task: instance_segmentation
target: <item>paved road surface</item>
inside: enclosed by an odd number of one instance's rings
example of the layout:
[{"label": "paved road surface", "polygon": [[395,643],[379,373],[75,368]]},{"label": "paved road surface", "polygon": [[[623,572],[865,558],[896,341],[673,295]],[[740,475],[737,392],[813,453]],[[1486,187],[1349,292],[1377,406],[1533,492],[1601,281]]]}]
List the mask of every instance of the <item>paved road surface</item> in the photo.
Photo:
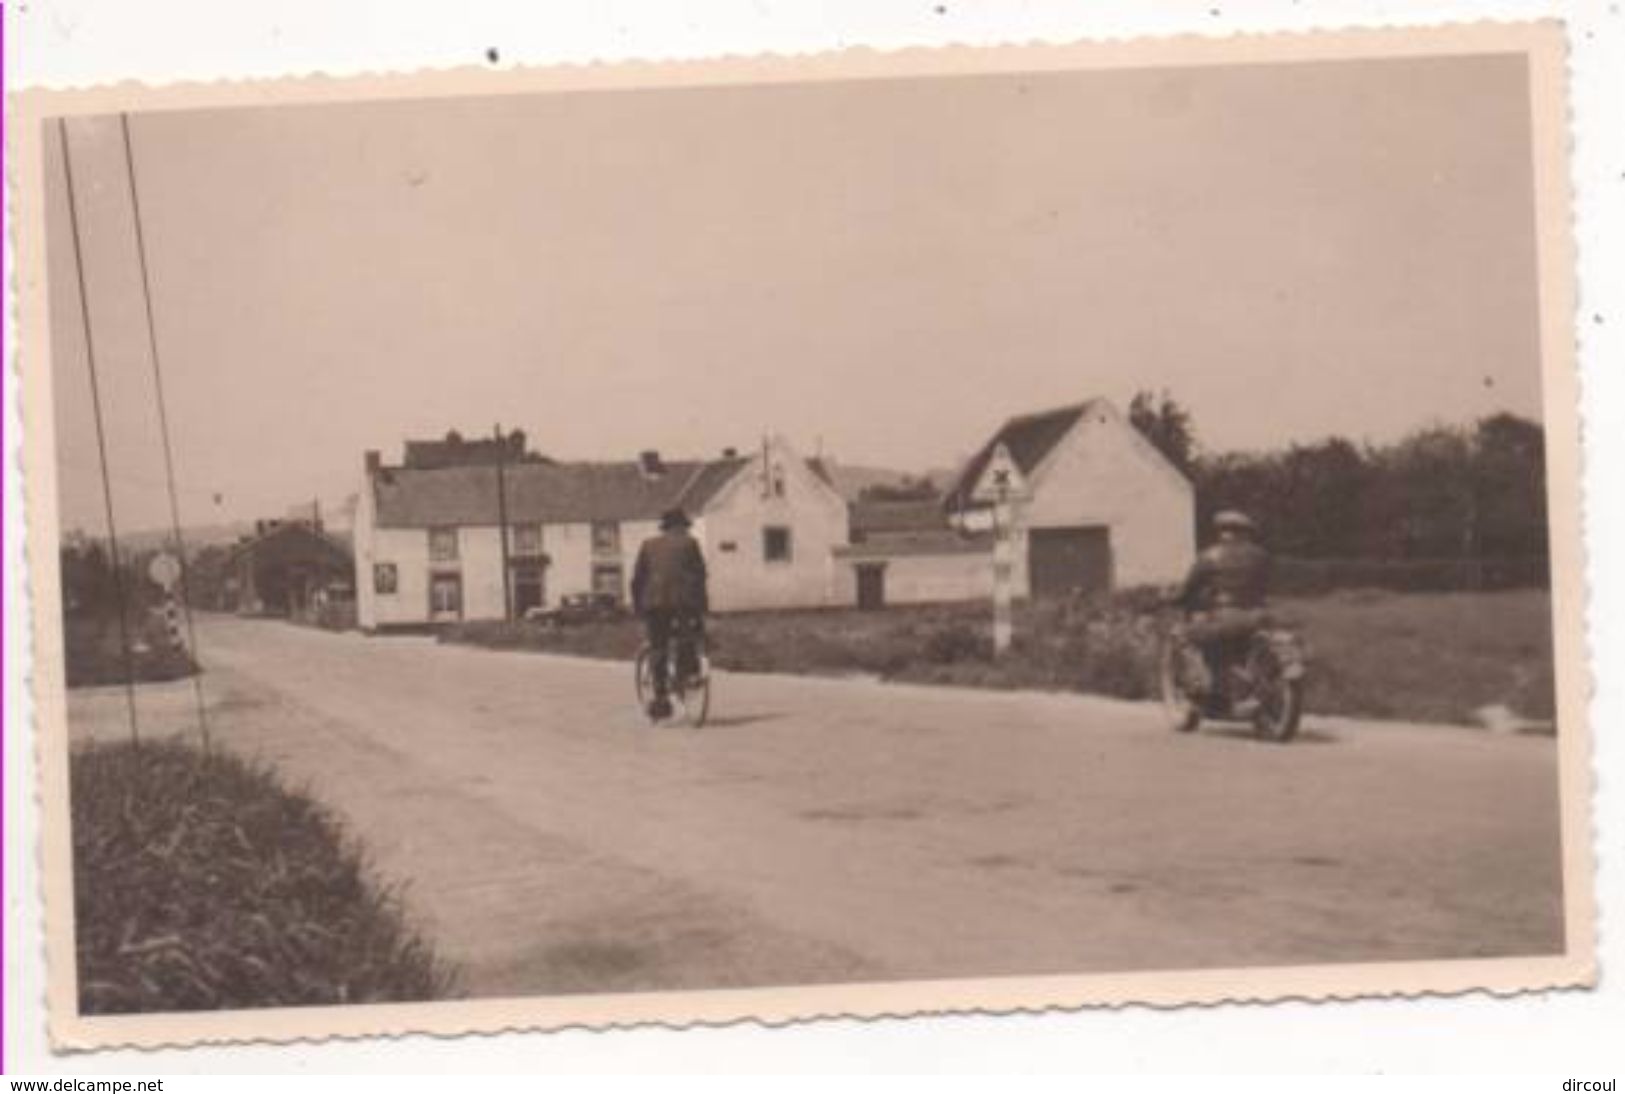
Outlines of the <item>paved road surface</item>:
[{"label": "paved road surface", "polygon": [[[1554,953],[1562,944],[1555,752],[1551,739],[1495,736],[1469,730],[1311,721],[1301,742],[1282,748],[1215,731],[1185,738],[1160,729],[1155,708],[1085,697],[922,688],[873,682],[720,675],[712,726],[651,729],[632,707],[629,669],[622,664],[440,646],[425,638],[375,638],[311,631],[276,622],[211,618],[199,628],[217,741],[266,759],[337,810],[363,839],[382,875],[405,883],[409,908],[476,995]],[[122,733],[118,692],[74,692],[70,712],[78,738]],[[189,684],[143,690],[148,731],[189,729]]]}]

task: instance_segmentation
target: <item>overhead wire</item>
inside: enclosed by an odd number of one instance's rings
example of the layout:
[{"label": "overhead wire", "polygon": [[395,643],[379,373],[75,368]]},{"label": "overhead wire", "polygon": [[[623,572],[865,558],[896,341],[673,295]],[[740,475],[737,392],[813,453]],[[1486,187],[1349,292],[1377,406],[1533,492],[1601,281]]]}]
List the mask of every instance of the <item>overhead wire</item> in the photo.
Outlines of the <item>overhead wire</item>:
[{"label": "overhead wire", "polygon": [[132,743],[139,746],[140,736],[134,685],[134,666],[122,566],[120,562],[117,530],[108,460],[101,393],[92,332],[91,307],[84,267],[84,251],[66,117],[58,119],[58,134],[62,158],[70,227],[75,259],[74,263],[84,334],[99,457],[102,473],[103,496],[117,608],[126,700]]},{"label": "overhead wire", "polygon": [[128,113],[120,113],[120,120],[136,245],[141,280],[150,359],[159,421],[174,548],[177,560],[182,605],[190,658],[194,661],[192,677],[198,728],[203,751],[210,752],[211,744],[189,579],[190,569],[181,526],[173,451],[152,297],[151,280]]}]

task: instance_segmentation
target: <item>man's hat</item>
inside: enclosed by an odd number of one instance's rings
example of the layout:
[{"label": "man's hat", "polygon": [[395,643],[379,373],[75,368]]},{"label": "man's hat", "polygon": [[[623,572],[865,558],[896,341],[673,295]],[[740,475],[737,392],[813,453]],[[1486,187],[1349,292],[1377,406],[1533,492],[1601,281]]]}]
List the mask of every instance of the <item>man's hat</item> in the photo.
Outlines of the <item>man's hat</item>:
[{"label": "man's hat", "polygon": [[1217,513],[1213,518],[1213,525],[1218,530],[1233,530],[1245,532],[1251,534],[1256,532],[1256,525],[1246,514],[1236,510],[1225,510]]},{"label": "man's hat", "polygon": [[660,519],[660,526],[663,531],[676,528],[688,528],[691,524],[690,518],[681,507],[665,510]]}]

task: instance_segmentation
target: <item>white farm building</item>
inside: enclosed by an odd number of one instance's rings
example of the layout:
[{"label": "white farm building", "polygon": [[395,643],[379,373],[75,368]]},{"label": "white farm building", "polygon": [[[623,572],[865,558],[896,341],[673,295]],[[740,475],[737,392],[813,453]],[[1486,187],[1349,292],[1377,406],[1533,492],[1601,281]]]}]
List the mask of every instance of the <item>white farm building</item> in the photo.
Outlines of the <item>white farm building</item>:
[{"label": "white farm building", "polygon": [[[707,558],[714,611],[966,600],[991,594],[995,516],[988,480],[998,470],[1011,487],[1017,597],[1059,596],[1178,581],[1195,556],[1194,492],[1190,482],[1105,399],[1075,405],[1011,418],[986,441],[938,500],[870,503],[842,497],[823,462],[801,458],[783,439],[769,439],[749,455],[727,450],[715,459],[664,461],[654,451],[620,462],[560,462],[528,453],[521,433],[499,440],[408,441],[401,465],[385,465],[377,452],[367,452],[354,529],[358,622],[365,631],[521,615],[575,593],[596,592],[625,601],[635,552],[667,508],[683,507]],[[502,527],[508,531],[505,578]]]},{"label": "white farm building", "polygon": [[1014,417],[1005,422],[962,468],[938,504],[904,503],[853,507],[853,542],[838,553],[844,568],[841,585],[851,602],[869,605],[976,597],[991,594],[995,513],[990,480],[996,465],[1008,474],[1015,537],[1014,582],[1017,597],[1041,597],[1103,592],[1136,585],[1174,583],[1182,578],[1195,556],[1195,493],[1190,481],[1105,399]]},{"label": "white farm building", "polygon": [[[818,469],[775,438],[747,456],[730,450],[714,460],[665,461],[654,451],[621,462],[558,462],[526,453],[522,434],[503,440],[464,441],[453,434],[443,441],[409,442],[401,465],[385,465],[377,452],[368,452],[355,520],[358,622],[364,631],[523,615],[530,608],[555,606],[563,596],[596,591],[626,600],[633,561],[643,539],[656,533],[661,512],[684,507],[707,558],[713,609],[723,611],[827,604],[834,601],[835,549],[849,539],[847,504]],[[501,528],[506,525],[508,581],[504,581]]]}]

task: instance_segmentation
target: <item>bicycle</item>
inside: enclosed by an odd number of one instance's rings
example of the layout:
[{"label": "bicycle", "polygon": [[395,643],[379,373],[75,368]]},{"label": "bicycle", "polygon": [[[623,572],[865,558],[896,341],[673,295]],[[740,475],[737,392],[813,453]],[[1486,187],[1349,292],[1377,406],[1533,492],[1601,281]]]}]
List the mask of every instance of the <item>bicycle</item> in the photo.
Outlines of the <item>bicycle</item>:
[{"label": "bicycle", "polygon": [[[667,668],[668,696],[673,705],[672,721],[685,723],[692,728],[700,728],[708,716],[711,699],[711,678],[704,629],[697,629],[691,634],[673,634],[667,645],[668,664]],[[638,650],[634,663],[635,688],[639,709],[646,715],[654,696],[653,649],[645,642]],[[686,675],[679,671],[679,651],[685,642],[692,649],[693,671]]]}]

